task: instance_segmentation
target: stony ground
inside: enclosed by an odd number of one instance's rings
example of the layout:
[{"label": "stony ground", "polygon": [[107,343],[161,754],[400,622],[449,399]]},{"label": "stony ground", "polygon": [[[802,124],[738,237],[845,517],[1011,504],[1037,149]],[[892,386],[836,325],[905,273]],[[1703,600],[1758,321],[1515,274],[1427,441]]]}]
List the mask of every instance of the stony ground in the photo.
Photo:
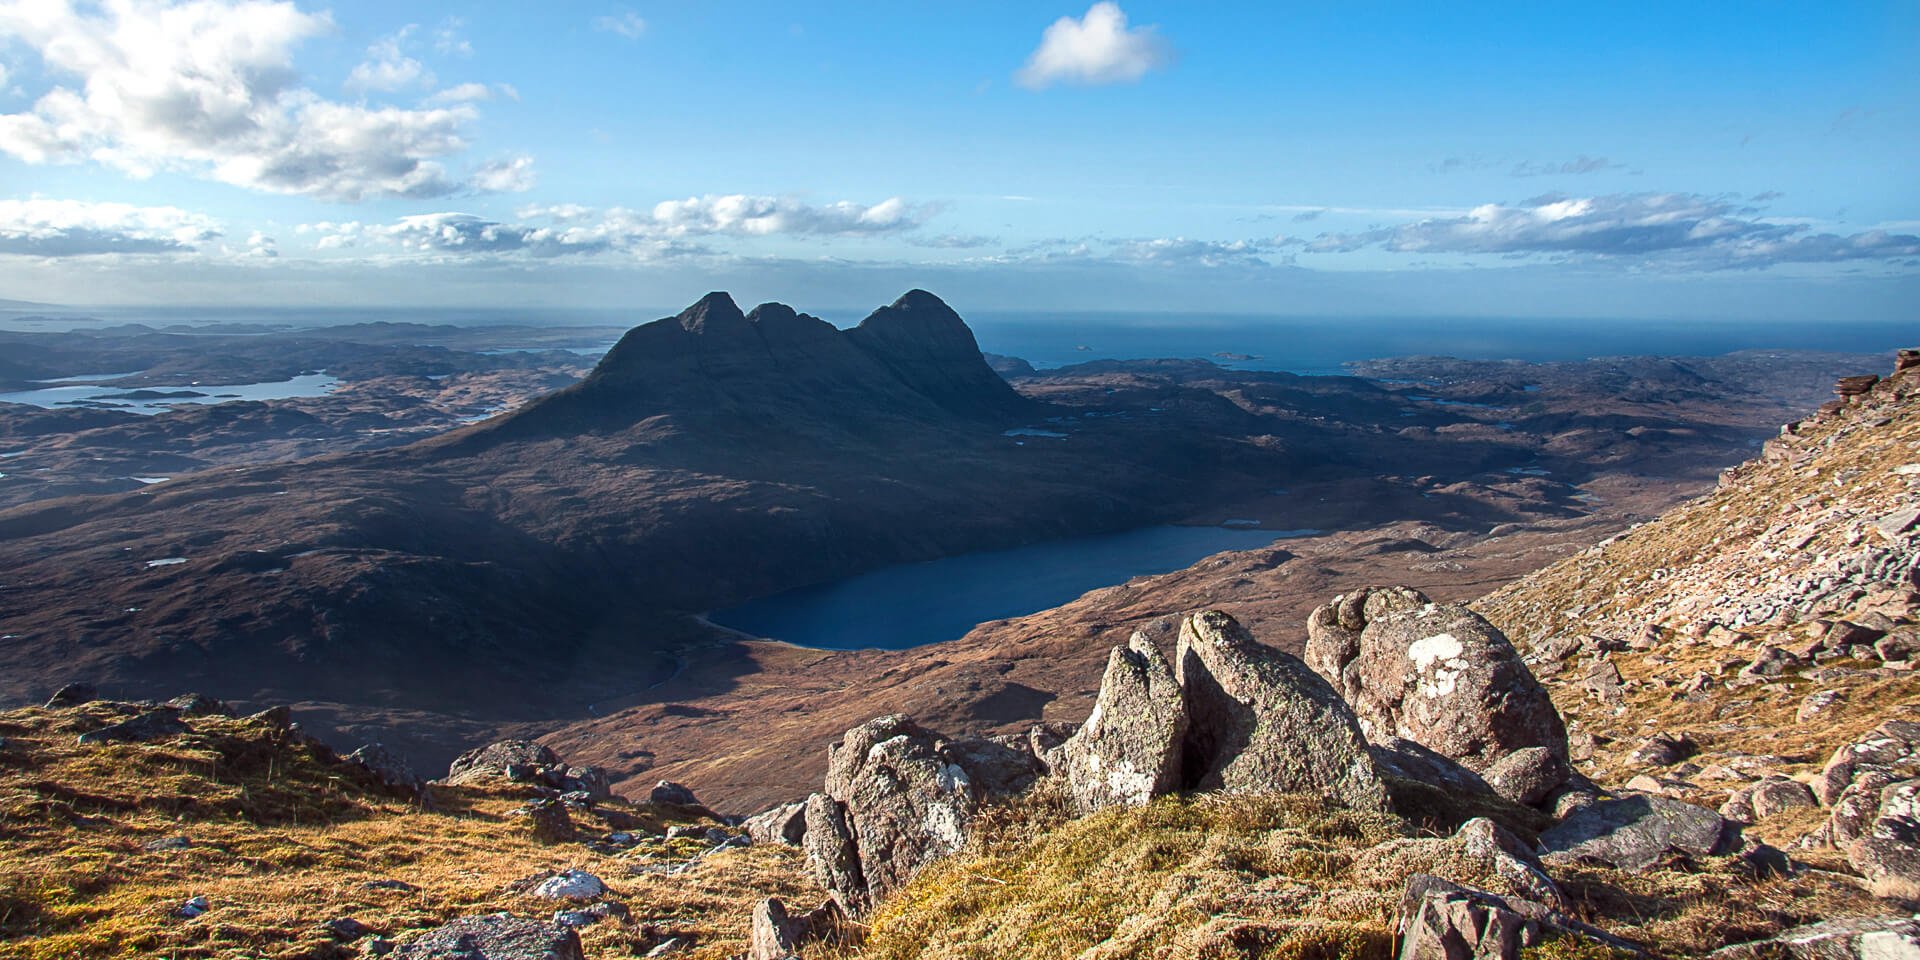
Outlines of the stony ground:
[{"label": "stony ground", "polygon": [[[1718,806],[1735,791],[1774,776],[1809,781],[1840,746],[1855,742],[1886,720],[1920,720],[1920,639],[1916,639],[1920,594],[1897,573],[1915,565],[1914,509],[1920,506],[1920,377],[1909,374],[1881,384],[1849,408],[1796,423],[1768,445],[1762,457],[1729,471],[1718,490],[1488,596],[1475,606],[1531,654],[1535,672],[1548,679],[1586,773],[1606,784],[1627,785]],[[1782,845],[1797,843],[1823,821],[1822,812],[1797,808],[1761,822],[1759,833]],[[1817,860],[1834,854],[1815,845],[1795,852]]]},{"label": "stony ground", "polygon": [[[580,905],[533,895],[537,881],[572,868],[601,878],[628,913],[596,922],[579,932],[591,957],[638,957],[677,937],[687,949],[678,956],[719,958],[744,949],[747,913],[754,899],[775,893],[803,900],[807,889],[799,855],[781,847],[716,848],[704,838],[664,839],[674,825],[716,825],[691,809],[614,801],[573,817],[577,835],[555,843],[537,840],[527,819],[514,813],[532,794],[522,786],[430,787],[427,802],[380,784],[269,718],[189,717],[192,732],[145,742],[81,745],[77,735],[138,714],[130,705],[102,701],[61,710],[22,709],[0,716],[0,958],[341,958],[373,955],[377,944],[462,916],[503,911],[544,918]],[[189,919],[182,907],[204,897],[205,913]]]}]

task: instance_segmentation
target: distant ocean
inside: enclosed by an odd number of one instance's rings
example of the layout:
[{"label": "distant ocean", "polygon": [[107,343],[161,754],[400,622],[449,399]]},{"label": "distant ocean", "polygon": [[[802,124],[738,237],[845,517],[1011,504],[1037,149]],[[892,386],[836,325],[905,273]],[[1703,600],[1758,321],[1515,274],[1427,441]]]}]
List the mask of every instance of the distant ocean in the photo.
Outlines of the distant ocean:
[{"label": "distant ocean", "polygon": [[[1414,317],[1312,317],[1227,314],[1139,314],[976,311],[965,315],[984,351],[1023,358],[1041,369],[1099,359],[1204,358],[1235,368],[1333,375],[1350,361],[1410,355],[1445,355],[1469,359],[1569,360],[1618,355],[1717,355],[1740,350],[1789,349],[1879,353],[1920,344],[1920,324],[1835,321],[1784,322]],[[298,328],[376,321],[463,325],[629,326],[674,313],[673,309],[395,308],[278,309],[248,308],[113,308],[42,314],[0,311],[0,329],[47,331],[138,323],[154,326],[219,324]],[[827,311],[826,318],[843,326],[858,321],[860,312]]]}]

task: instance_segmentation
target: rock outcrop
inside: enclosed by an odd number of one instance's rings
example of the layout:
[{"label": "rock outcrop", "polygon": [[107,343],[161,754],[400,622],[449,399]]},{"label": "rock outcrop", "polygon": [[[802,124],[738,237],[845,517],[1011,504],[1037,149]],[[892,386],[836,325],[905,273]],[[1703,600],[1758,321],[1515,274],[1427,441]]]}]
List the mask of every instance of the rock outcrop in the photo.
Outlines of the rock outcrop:
[{"label": "rock outcrop", "polygon": [[1662,796],[1642,795],[1601,801],[1582,808],[1540,835],[1540,846],[1547,861],[1588,861],[1631,871],[1644,871],[1675,855],[1697,858],[1735,852],[1741,843],[1738,828],[1710,809]]},{"label": "rock outcrop", "polygon": [[1176,671],[1188,712],[1188,730],[1183,750],[1184,782],[1193,789],[1235,793],[1318,793],[1361,809],[1386,809],[1387,797],[1353,713],[1325,680],[1293,656],[1259,645],[1239,623],[1220,611],[1207,611],[1184,618],[1180,629]]},{"label": "rock outcrop", "polygon": [[504,913],[460,918],[428,932],[394,950],[389,956],[395,960],[585,960],[580,940],[574,930],[563,924],[519,918]]},{"label": "rock outcrop", "polygon": [[605,799],[611,796],[610,780],[599,767],[567,765],[552,749],[533,741],[505,739],[463,754],[454,760],[441,784],[456,786],[506,782],[535,785],[562,792],[586,792],[596,799]]},{"label": "rock outcrop", "polygon": [[1414,741],[1482,775],[1496,792],[1516,803],[1540,804],[1568,777],[1566,728],[1552,701],[1505,636],[1483,618],[1460,604],[1435,604],[1419,592],[1405,588],[1371,588],[1337,597],[1309,617],[1306,662],[1329,680],[1351,706],[1368,738],[1378,743],[1395,737]]},{"label": "rock outcrop", "polygon": [[[857,916],[891,892],[903,886],[926,864],[960,849],[981,802],[1009,783],[1021,789],[1032,779],[1031,773],[1023,780],[1009,775],[1011,744],[986,741],[949,741],[902,716],[880,717],[851,730],[830,750],[829,769],[822,792],[807,799],[804,844],[814,876],[846,912]],[[1038,770],[1039,764],[1028,755],[1028,771]]]},{"label": "rock outcrop", "polygon": [[1787,930],[1769,939],[1727,946],[1709,955],[1712,960],[1912,960],[1920,955],[1920,920],[1906,917],[1849,917],[1828,920]]},{"label": "rock outcrop", "polygon": [[1111,654],[1094,707],[1079,732],[1066,742],[1064,750],[1066,773],[1075,801],[1083,813],[1114,805],[1142,805],[1150,799],[1182,788],[1182,747],[1188,731],[1188,715],[1183,693],[1170,664],[1145,635],[1135,632],[1126,647],[1116,647]]}]

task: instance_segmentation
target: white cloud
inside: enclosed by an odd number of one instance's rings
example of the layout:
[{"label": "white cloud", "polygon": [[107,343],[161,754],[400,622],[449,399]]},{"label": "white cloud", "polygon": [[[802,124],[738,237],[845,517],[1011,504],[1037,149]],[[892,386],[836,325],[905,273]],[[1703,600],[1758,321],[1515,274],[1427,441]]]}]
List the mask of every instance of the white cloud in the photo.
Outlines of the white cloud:
[{"label": "white cloud", "polygon": [[352,70],[346,82],[349,89],[365,91],[394,91],[420,86],[431,86],[435,76],[418,60],[406,55],[402,46],[418,26],[409,24],[390,37],[382,38],[369,46],[366,59]]},{"label": "white cloud", "polygon": [[610,33],[630,39],[639,39],[647,29],[647,22],[631,10],[622,10],[614,14],[597,17],[593,22],[594,30]]},{"label": "white cloud", "polygon": [[434,47],[439,54],[450,56],[470,57],[473,53],[472,45],[460,34],[466,24],[465,19],[457,16],[449,16],[444,19],[434,32]]},{"label": "white cloud", "polygon": [[315,248],[325,250],[391,245],[407,253],[473,257],[500,256],[562,257],[612,253],[646,260],[713,252],[692,239],[707,236],[858,235],[910,230],[922,223],[932,210],[894,198],[870,206],[849,201],[815,206],[789,199],[735,194],[663,202],[648,210],[614,207],[602,209],[570,204],[525,206],[511,223],[465,213],[447,212],[405,217],[390,224],[364,224],[357,221],[311,223],[297,227],[298,234],[316,236]]},{"label": "white cloud", "polygon": [[[466,187],[439,162],[466,149],[463,129],[478,116],[469,104],[420,109],[350,105],[326,99],[299,85],[291,54],[302,41],[332,31],[328,16],[303,12],[291,3],[260,0],[123,0],[82,10],[70,0],[0,2],[0,36],[15,38],[38,52],[47,73],[75,78],[79,84],[48,89],[27,112],[0,115],[0,150],[31,164],[94,162],[140,177],[172,169],[251,189],[350,201],[370,196],[430,197],[454,194]],[[377,60],[362,79],[375,84],[403,81],[410,68],[402,64],[380,67]]]},{"label": "white cloud", "polygon": [[661,202],[652,209],[653,225],[668,236],[715,234],[759,235],[780,234],[873,234],[903,230],[918,226],[937,211],[927,206],[911,205],[897,196],[869,206],[847,201],[818,206],[780,197],[735,194],[706,196]]},{"label": "white cloud", "polygon": [[1111,253],[1113,259],[1144,264],[1194,266],[1210,268],[1225,267],[1266,267],[1272,265],[1265,257],[1278,247],[1274,241],[1260,239],[1228,241],[1198,240],[1177,237],[1126,241],[1119,244]]},{"label": "white cloud", "polygon": [[532,189],[536,180],[532,158],[523,155],[484,164],[476,170],[470,181],[472,188],[479,192],[505,193],[510,192],[525,192]]},{"label": "white cloud", "polygon": [[1059,82],[1098,85],[1137,81],[1149,71],[1166,65],[1172,58],[1168,47],[1152,26],[1129,28],[1126,15],[1116,3],[1105,0],[1093,4],[1082,18],[1062,17],[1045,29],[1041,43],[1015,77],[1020,84],[1038,90]]},{"label": "white cloud", "polygon": [[1347,252],[1374,246],[1399,253],[1488,254],[1518,257],[1543,256],[1704,268],[1758,268],[1786,262],[1833,262],[1851,260],[1894,260],[1920,256],[1920,237],[1876,229],[1847,236],[1815,232],[1806,224],[1763,218],[1755,208],[1697,194],[1637,193],[1577,198],[1551,194],[1518,204],[1483,204],[1460,216],[1430,218],[1396,226],[1355,233],[1330,233],[1298,242],[1308,252]]},{"label": "white cloud", "polygon": [[44,257],[188,252],[222,235],[219,223],[211,218],[170,206],[142,207],[120,203],[102,203],[34,198],[25,200],[0,200],[0,253]]}]

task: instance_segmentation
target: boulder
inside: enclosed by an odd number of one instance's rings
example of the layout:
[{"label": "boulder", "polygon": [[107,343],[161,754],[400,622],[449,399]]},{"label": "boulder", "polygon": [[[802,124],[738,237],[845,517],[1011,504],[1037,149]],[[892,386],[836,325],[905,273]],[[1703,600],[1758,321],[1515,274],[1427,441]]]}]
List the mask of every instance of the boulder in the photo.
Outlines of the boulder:
[{"label": "boulder", "polygon": [[[1405,588],[1372,588],[1341,596],[1314,611],[1308,622],[1307,662],[1330,681],[1351,706],[1368,738],[1379,741],[1393,736],[1413,740],[1483,775],[1512,752],[1542,747],[1559,765],[1533,760],[1529,764],[1536,775],[1563,768],[1567,755],[1566,729],[1560,715],[1515,648],[1499,630],[1464,605],[1431,603],[1424,594]],[[1548,792],[1559,784],[1529,785],[1531,792]]]},{"label": "boulder", "polygon": [[606,895],[609,891],[602,879],[584,870],[570,869],[540,881],[531,891],[531,895],[543,899],[570,900],[592,900]]},{"label": "boulder", "polygon": [[648,802],[689,806],[698,806],[699,802],[693,791],[682,785],[672,781],[661,780],[648,793]]},{"label": "boulder", "polygon": [[223,716],[230,717],[234,715],[233,709],[223,702],[208,695],[197,693],[191,693],[175,697],[168,701],[165,706],[182,716],[188,717],[207,716]]},{"label": "boulder", "polygon": [[1539,945],[1549,938],[1545,907],[1524,901],[1512,902],[1487,892],[1465,887],[1426,874],[1409,878],[1401,899],[1398,926],[1400,945],[1399,960],[1517,960],[1522,949]]},{"label": "boulder", "polygon": [[519,918],[501,913],[460,918],[428,932],[402,945],[388,955],[393,960],[586,960],[575,930],[563,924]]},{"label": "boulder", "polygon": [[1920,775],[1920,723],[1905,721],[1886,721],[1860,740],[1837,749],[1811,786],[1820,803],[1832,806],[1854,781],[1866,772],[1878,772],[1901,780]]},{"label": "boulder", "polygon": [[1408,780],[1426,784],[1459,795],[1493,795],[1493,789],[1480,775],[1414,741],[1398,738],[1392,738],[1382,743],[1370,745],[1369,752],[1380,775],[1391,780]]},{"label": "boulder", "polygon": [[1113,649],[1095,705],[1082,727],[1064,746],[1065,767],[1071,793],[1082,814],[1113,805],[1139,806],[1156,796],[1180,789],[1182,774],[1182,744],[1189,727],[1183,695],[1170,665],[1145,634],[1135,632],[1127,646]]},{"label": "boulder", "polygon": [[1630,752],[1627,758],[1630,763],[1642,766],[1669,766],[1690,758],[1699,749],[1692,739],[1684,735],[1659,733],[1645,739]]},{"label": "boulder", "polygon": [[360,767],[381,784],[393,790],[418,794],[425,789],[425,782],[404,760],[378,743],[370,743],[361,746],[343,758],[346,762]]},{"label": "boulder", "polygon": [[44,705],[46,709],[57,709],[74,707],[100,699],[96,690],[91,684],[75,682],[64,685],[55,692]]},{"label": "boulder", "polygon": [[1879,805],[1869,828],[1846,848],[1849,863],[1882,895],[1910,898],[1920,894],[1920,778],[1892,783],[1881,791]]},{"label": "boulder", "polygon": [[95,745],[116,742],[147,742],[171,736],[190,732],[190,728],[171,710],[152,710],[122,721],[79,735],[76,741],[82,744]]},{"label": "boulder", "polygon": [[[878,718],[847,732],[840,743],[831,748],[824,793],[843,806],[865,884],[865,901],[873,904],[906,884],[926,864],[960,849],[981,799],[972,778],[939,737],[901,715]],[[808,819],[809,835],[815,827],[811,814]],[[858,900],[850,897],[840,900],[845,905]]]},{"label": "boulder", "polygon": [[1735,790],[1720,810],[1721,815],[1729,819],[1745,823],[1754,823],[1791,809],[1816,807],[1817,803],[1810,788],[1800,782],[1784,778],[1770,778]]},{"label": "boulder", "polygon": [[561,766],[559,757],[545,745],[526,740],[504,740],[464,753],[453,761],[444,782],[449,785],[460,786],[505,780],[526,783],[542,782],[545,772]]},{"label": "boulder", "polygon": [[1513,803],[1524,806],[1537,806],[1545,801],[1567,782],[1573,772],[1564,753],[1556,753],[1548,747],[1527,747],[1509,753],[1495,762],[1484,771],[1484,780],[1496,794]]},{"label": "boulder", "polygon": [[818,940],[830,938],[835,932],[840,915],[837,906],[831,901],[805,914],[791,915],[779,898],[767,898],[757,905],[752,914],[748,960],[776,960],[795,955],[801,947]]},{"label": "boulder", "polygon": [[1188,731],[1182,747],[1185,787],[1230,793],[1314,793],[1363,809],[1385,809],[1388,799],[1354,714],[1327,681],[1296,658],[1258,644],[1241,625],[1221,611],[1208,611],[1185,617],[1180,628],[1176,671],[1186,704]]},{"label": "boulder", "polygon": [[1770,939],[1727,946],[1708,955],[1711,960],[1920,960],[1920,920],[1901,917],[1852,917],[1828,920],[1787,930]]},{"label": "boulder", "polygon": [[857,846],[848,822],[844,804],[823,793],[814,793],[805,801],[805,830],[802,843],[813,878],[831,894],[844,911],[851,915],[862,915],[870,904]]},{"label": "boulder", "polygon": [[748,818],[742,823],[742,827],[755,843],[777,843],[799,847],[806,832],[806,801],[799,801],[780,805]]},{"label": "boulder", "polygon": [[1545,861],[1590,861],[1638,873],[1676,855],[1699,857],[1735,852],[1741,843],[1738,828],[1710,809],[1653,794],[1599,801],[1578,810],[1538,838]]}]

